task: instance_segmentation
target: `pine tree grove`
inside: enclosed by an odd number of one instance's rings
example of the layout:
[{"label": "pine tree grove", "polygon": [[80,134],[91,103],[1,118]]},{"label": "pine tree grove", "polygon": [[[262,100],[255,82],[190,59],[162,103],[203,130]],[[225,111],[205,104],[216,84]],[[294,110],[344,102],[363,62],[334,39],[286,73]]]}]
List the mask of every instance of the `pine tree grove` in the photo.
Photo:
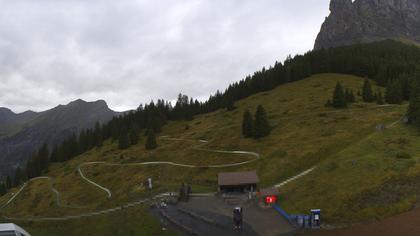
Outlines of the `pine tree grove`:
[{"label": "pine tree grove", "polygon": [[412,87],[409,105],[407,112],[407,116],[409,120],[409,122],[415,126],[420,132],[420,82],[415,82]]},{"label": "pine tree grove", "polygon": [[402,103],[403,99],[402,88],[400,82],[401,81],[395,80],[397,81],[390,81],[387,86],[386,88],[386,92],[385,97],[387,103],[392,104],[398,104]]}]

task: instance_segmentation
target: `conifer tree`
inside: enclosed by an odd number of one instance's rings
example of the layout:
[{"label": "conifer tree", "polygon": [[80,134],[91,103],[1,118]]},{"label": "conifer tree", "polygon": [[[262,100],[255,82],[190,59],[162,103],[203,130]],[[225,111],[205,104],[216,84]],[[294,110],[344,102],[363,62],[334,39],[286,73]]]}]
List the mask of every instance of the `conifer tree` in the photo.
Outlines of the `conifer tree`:
[{"label": "conifer tree", "polygon": [[157,143],[155,134],[153,130],[154,129],[150,129],[148,133],[148,134],[145,146],[146,150],[152,150],[157,148]]},{"label": "conifer tree", "polygon": [[226,109],[229,111],[231,111],[235,109],[236,107],[234,105],[234,100],[232,96],[230,95],[229,95],[225,98],[226,100]]},{"label": "conifer tree", "polygon": [[362,97],[364,102],[373,102],[374,100],[374,96],[373,94],[371,85],[368,79],[365,79],[364,84],[362,90]]},{"label": "conifer tree", "polygon": [[40,171],[46,171],[48,168],[50,160],[49,159],[49,153],[48,146],[45,142],[40,149],[39,148],[37,159],[39,163]]},{"label": "conifer tree", "polygon": [[4,182],[0,182],[0,196],[2,196],[6,194],[7,192],[6,186],[5,186]]},{"label": "conifer tree", "polygon": [[334,92],[333,96],[332,105],[333,107],[338,108],[343,108],[347,107],[347,102],[344,90],[340,82],[337,82]]},{"label": "conifer tree", "polygon": [[382,105],[384,104],[384,100],[381,90],[378,90],[377,94],[376,92],[376,100],[378,105]]},{"label": "conifer tree", "polygon": [[96,121],[93,133],[94,139],[94,145],[97,147],[101,147],[103,144],[103,137],[100,123]]},{"label": "conifer tree", "polygon": [[126,128],[123,128],[121,131],[118,142],[118,145],[119,149],[126,149],[130,146],[130,142],[128,133]]},{"label": "conifer tree", "polygon": [[405,74],[401,76],[400,76],[399,80],[400,80],[401,87],[403,100],[405,100],[409,101],[410,97],[410,93],[412,88],[411,87],[414,80],[414,79],[409,76]]},{"label": "conifer tree", "polygon": [[22,175],[20,167],[17,167],[15,173],[14,177],[13,186],[19,186],[22,180]]},{"label": "conifer tree", "polygon": [[399,81],[392,81],[390,82],[389,82],[386,88],[386,92],[385,97],[387,103],[392,104],[399,104],[403,101],[403,97],[402,92],[401,85]]},{"label": "conifer tree", "polygon": [[270,134],[270,126],[268,120],[266,111],[261,104],[257,108],[255,115],[254,124],[254,128],[253,135],[254,133],[254,138],[259,138],[267,136]]},{"label": "conifer tree", "polygon": [[[59,151],[57,146],[54,146],[54,147],[51,153],[50,158],[50,162],[55,163],[53,162],[58,162],[59,160]],[[84,150],[80,152],[81,154]]]},{"label": "conifer tree", "polygon": [[412,90],[410,92],[410,97],[409,106],[407,112],[407,116],[411,124],[412,124],[420,130],[420,83],[418,82],[414,82],[412,86]]},{"label": "conifer tree", "polygon": [[131,145],[135,145],[138,144],[139,138],[140,129],[139,128],[137,124],[133,124],[130,130],[129,136]]},{"label": "conifer tree", "polygon": [[248,109],[244,111],[242,125],[242,135],[247,138],[249,138],[253,136],[253,125],[254,121],[253,120],[252,115]]},{"label": "conifer tree", "polygon": [[227,101],[227,105],[226,109],[229,111],[231,111],[235,109],[236,107],[234,105],[234,101],[231,99]]},{"label": "conifer tree", "polygon": [[12,182],[10,176],[7,176],[6,179],[5,186],[8,191],[12,186]]}]

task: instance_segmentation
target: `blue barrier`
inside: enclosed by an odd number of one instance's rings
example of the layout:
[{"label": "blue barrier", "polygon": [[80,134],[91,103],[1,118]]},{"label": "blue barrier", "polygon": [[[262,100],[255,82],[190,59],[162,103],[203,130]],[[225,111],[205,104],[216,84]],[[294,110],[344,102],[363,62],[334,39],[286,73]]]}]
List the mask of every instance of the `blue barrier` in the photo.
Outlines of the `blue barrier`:
[{"label": "blue barrier", "polygon": [[279,205],[275,204],[274,203],[273,207],[276,211],[280,213],[284,218],[290,222],[291,222],[291,218],[290,218],[289,214],[286,213]]},{"label": "blue barrier", "polygon": [[[290,215],[282,209],[279,205],[275,204],[272,207],[286,219],[291,224],[295,227],[300,228],[319,228],[319,219],[318,221],[314,223],[312,218],[313,216],[302,214],[294,214]],[[315,209],[317,210],[313,210],[310,212],[315,212],[319,214],[320,214],[320,209]]]}]

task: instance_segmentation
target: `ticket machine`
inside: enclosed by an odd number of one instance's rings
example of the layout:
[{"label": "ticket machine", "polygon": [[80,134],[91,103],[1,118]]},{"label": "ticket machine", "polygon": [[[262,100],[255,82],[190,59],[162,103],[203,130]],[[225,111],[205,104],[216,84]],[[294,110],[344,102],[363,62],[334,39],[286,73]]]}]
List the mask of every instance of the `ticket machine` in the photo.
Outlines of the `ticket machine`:
[{"label": "ticket machine", "polygon": [[311,227],[317,229],[315,228],[320,228],[321,224],[321,210],[319,209],[313,209],[309,212],[311,212],[310,220],[311,224]]}]

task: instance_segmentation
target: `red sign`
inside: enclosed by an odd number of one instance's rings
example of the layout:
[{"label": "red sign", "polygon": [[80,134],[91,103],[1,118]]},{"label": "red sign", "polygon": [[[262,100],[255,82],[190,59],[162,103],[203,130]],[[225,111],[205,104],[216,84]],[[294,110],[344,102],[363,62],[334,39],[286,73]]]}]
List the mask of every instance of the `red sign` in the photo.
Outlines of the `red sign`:
[{"label": "red sign", "polygon": [[273,196],[275,195],[271,196],[267,196],[265,197],[265,201],[267,204],[271,204],[277,202],[277,196]]}]

